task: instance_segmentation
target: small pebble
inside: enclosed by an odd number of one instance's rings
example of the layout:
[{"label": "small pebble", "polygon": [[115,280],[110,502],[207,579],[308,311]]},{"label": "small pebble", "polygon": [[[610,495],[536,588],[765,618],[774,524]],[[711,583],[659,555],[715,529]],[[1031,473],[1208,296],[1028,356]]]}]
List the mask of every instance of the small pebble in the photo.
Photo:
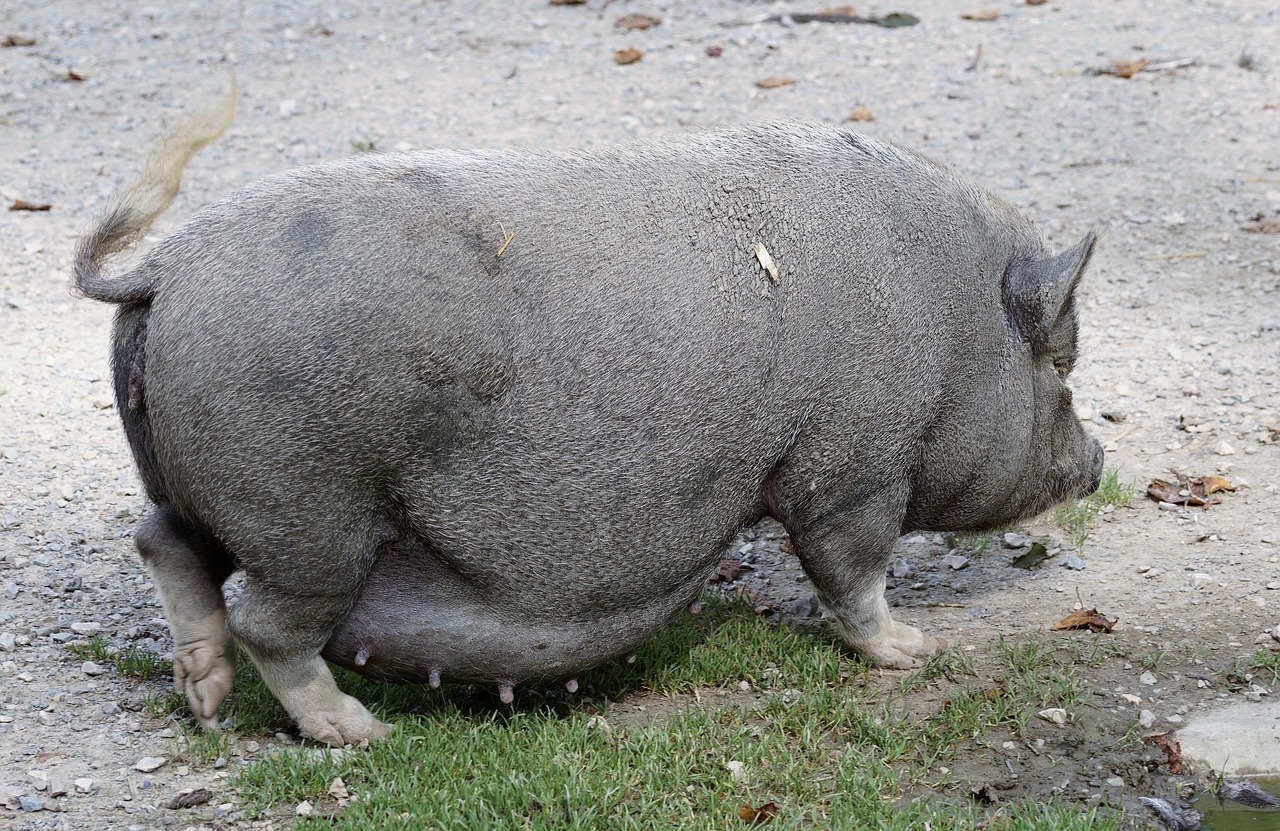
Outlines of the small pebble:
[{"label": "small pebble", "polygon": [[93,788],[94,784],[92,779],[88,778],[77,778],[74,782],[75,790],[79,793],[89,793]]},{"label": "small pebble", "polygon": [[1082,570],[1086,568],[1086,563],[1079,556],[1072,554],[1063,559],[1063,566],[1072,570]]},{"label": "small pebble", "polygon": [[1184,718],[1180,715],[1176,714],[1173,714],[1166,717],[1166,721],[1172,724],[1181,724],[1184,722]]},{"label": "small pebble", "polygon": [[305,800],[298,804],[295,810],[295,814],[299,816],[310,816],[313,811],[313,806],[309,801]]},{"label": "small pebble", "polygon": [[1155,714],[1150,710],[1145,709],[1139,712],[1138,722],[1139,726],[1145,729],[1149,729],[1155,724],[1156,718]]},{"label": "small pebble", "polygon": [[1067,711],[1062,708],[1048,708],[1038,712],[1038,717],[1044,720],[1055,724],[1062,725],[1066,723],[1067,719]]},{"label": "small pebble", "polygon": [[1117,775],[1106,779],[1106,784],[1111,787],[1116,788],[1124,787],[1125,784],[1123,779]]},{"label": "small pebble", "polygon": [[1025,536],[1017,533],[1005,533],[1002,538],[1005,546],[1011,548],[1022,548],[1027,546],[1029,542]]},{"label": "small pebble", "polygon": [[742,762],[735,760],[731,760],[725,764],[726,769],[730,772],[731,781],[736,782],[742,782],[745,778],[745,767]]},{"label": "small pebble", "polygon": [[1151,671],[1145,671],[1140,675],[1139,680],[1140,683],[1146,685],[1153,685],[1157,683],[1157,678]]},{"label": "small pebble", "polygon": [[1213,580],[1211,575],[1202,572],[1198,572],[1191,575],[1189,583],[1192,588],[1200,588],[1212,584]]},{"label": "small pebble", "polygon": [[106,672],[106,668],[96,662],[90,661],[85,661],[81,667],[83,673],[90,676],[98,676],[103,674]]},{"label": "small pebble", "polygon": [[22,795],[18,800],[21,810],[28,812],[37,812],[46,809],[46,803],[44,799],[33,795]]},{"label": "small pebble", "polygon": [[969,559],[959,555],[950,554],[942,557],[942,564],[954,570],[959,570],[965,568],[969,563]]}]

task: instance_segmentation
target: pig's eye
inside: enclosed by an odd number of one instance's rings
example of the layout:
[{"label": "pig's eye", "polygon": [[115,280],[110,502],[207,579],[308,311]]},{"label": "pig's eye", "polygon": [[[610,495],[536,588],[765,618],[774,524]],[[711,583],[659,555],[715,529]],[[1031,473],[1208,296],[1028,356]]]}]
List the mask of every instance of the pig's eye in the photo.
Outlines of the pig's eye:
[{"label": "pig's eye", "polygon": [[1054,361],[1054,368],[1061,379],[1066,379],[1073,369],[1073,362],[1066,358],[1061,358]]}]

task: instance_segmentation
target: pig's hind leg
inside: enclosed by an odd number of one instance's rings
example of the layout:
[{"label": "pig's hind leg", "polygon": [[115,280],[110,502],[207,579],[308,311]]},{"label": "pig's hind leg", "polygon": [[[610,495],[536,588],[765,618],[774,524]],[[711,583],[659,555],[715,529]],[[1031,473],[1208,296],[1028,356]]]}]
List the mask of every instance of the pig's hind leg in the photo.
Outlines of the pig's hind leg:
[{"label": "pig's hind leg", "polygon": [[[320,654],[331,633],[351,607],[351,601],[359,587],[360,573],[352,575],[350,589],[331,594],[302,595],[250,573],[246,575],[245,592],[231,610],[231,629],[254,662],[264,681],[305,735],[336,747],[386,736],[391,728],[371,714],[358,700],[339,691],[330,669]],[[331,569],[329,589],[339,588],[332,583],[343,578]]]},{"label": "pig's hind leg", "polygon": [[895,488],[889,487],[870,492],[831,498],[820,494],[784,520],[801,563],[828,609],[835,615],[843,642],[876,666],[900,669],[917,668],[925,659],[946,649],[945,641],[892,618],[885,597],[885,573],[901,528],[904,500],[899,497]]},{"label": "pig's hind leg", "polygon": [[160,505],[147,519],[136,535],[136,545],[149,570],[159,595],[174,639],[173,666],[176,689],[187,696],[191,710],[202,726],[210,730],[217,726],[217,710],[231,688],[235,670],[235,646],[227,624],[227,612],[221,587],[233,569],[232,556],[218,540],[182,519],[170,505]]}]

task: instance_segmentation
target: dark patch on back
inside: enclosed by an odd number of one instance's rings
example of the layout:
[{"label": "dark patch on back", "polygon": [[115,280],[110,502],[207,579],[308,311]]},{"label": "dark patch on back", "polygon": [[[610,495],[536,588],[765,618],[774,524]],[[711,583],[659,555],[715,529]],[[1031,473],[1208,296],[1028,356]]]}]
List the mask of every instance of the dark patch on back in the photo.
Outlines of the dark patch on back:
[{"label": "dark patch on back", "polygon": [[326,249],[335,232],[331,220],[320,212],[312,211],[303,215],[289,224],[284,231],[285,240],[300,253],[317,253]]},{"label": "dark patch on back", "polygon": [[463,381],[473,396],[482,403],[490,403],[505,396],[513,380],[514,373],[510,363],[497,355],[489,353],[482,353],[473,365],[468,367]]},{"label": "dark patch on back", "polygon": [[417,380],[430,388],[436,388],[453,383],[456,379],[456,373],[448,357],[437,352],[429,350],[414,350],[407,356],[407,366],[411,375]]}]

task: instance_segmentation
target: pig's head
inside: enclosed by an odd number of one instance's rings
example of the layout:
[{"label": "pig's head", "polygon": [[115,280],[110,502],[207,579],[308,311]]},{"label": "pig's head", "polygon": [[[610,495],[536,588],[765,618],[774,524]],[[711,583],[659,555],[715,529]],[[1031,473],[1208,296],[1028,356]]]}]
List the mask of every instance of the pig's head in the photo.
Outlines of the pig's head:
[{"label": "pig's head", "polygon": [[962,380],[950,386],[948,409],[928,438],[906,524],[910,528],[985,530],[1035,515],[1065,499],[1085,496],[1096,490],[1101,480],[1104,453],[1099,442],[1085,431],[1075,413],[1067,381],[1077,359],[1077,320],[1074,293],[1092,254],[1095,240],[1091,233],[1074,247],[1058,255],[1012,256],[1000,278],[1000,303],[990,332],[975,336],[959,354],[972,364],[953,374]]}]

